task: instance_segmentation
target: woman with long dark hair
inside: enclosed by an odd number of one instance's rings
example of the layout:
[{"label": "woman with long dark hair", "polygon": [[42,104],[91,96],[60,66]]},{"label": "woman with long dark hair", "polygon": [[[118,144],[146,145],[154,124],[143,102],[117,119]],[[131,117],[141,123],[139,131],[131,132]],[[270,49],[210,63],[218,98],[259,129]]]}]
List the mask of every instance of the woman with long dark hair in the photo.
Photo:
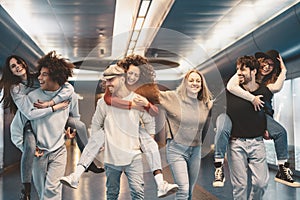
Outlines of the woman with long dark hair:
[{"label": "woman with long dark hair", "polygon": [[[60,109],[65,109],[68,105],[68,99],[74,90],[71,84],[67,83],[64,85],[58,95],[48,102],[29,102],[35,105],[38,109],[24,112],[24,110],[28,110],[23,106],[26,105],[25,101],[29,101],[26,95],[33,90],[39,87],[39,83],[37,79],[39,74],[31,72],[25,60],[19,56],[13,55],[7,57],[0,82],[0,88],[3,88],[4,93],[1,102],[3,102],[4,108],[8,108],[12,113],[21,112],[28,120],[24,127],[15,127],[11,126],[11,131],[14,131],[14,128],[22,128],[24,132],[24,142],[16,146],[22,151],[21,164],[21,179],[23,186],[20,199],[30,199],[32,170],[32,164],[34,156],[42,156],[43,152],[36,148],[36,139],[31,127],[30,120],[40,118],[49,114],[50,113]],[[78,146],[83,146],[82,149],[84,148],[83,142],[87,141],[86,128],[83,122],[73,119],[71,116],[68,120],[68,125],[77,131],[76,138],[77,136]],[[104,171],[101,167],[100,172]],[[96,169],[99,171],[97,167],[93,167]]]}]

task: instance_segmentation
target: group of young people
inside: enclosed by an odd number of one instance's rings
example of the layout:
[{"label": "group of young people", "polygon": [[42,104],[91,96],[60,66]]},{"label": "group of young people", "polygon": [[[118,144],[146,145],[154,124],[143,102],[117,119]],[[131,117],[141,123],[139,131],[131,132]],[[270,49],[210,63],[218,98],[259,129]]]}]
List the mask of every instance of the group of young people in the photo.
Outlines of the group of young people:
[{"label": "group of young people", "polygon": [[[103,73],[106,89],[104,96],[98,100],[91,124],[91,137],[87,138],[86,127],[80,120],[77,97],[72,86],[66,82],[72,74],[73,64],[60,57],[53,51],[39,60],[38,75],[39,87],[35,82],[36,76],[32,75],[24,59],[17,56],[11,56],[7,58],[0,84],[4,91],[3,101],[5,107],[16,112],[11,128],[12,141],[22,151],[21,176],[23,185],[21,199],[30,199],[31,173],[40,199],[61,199],[62,183],[77,189],[80,177],[86,170],[92,170],[97,173],[106,172],[107,199],[118,199],[120,187],[120,176],[124,172],[128,179],[132,199],[144,199],[143,163],[142,154],[144,154],[157,185],[157,196],[161,198],[174,193],[176,199],[192,199],[193,190],[199,174],[201,159],[201,145],[208,130],[213,104],[213,98],[202,73],[195,69],[189,70],[176,90],[168,91],[160,91],[155,81],[155,71],[146,58],[138,55],[129,55],[115,64],[110,65]],[[223,187],[225,179],[223,169],[224,157],[227,150],[234,199],[247,199],[248,177],[246,169],[250,169],[252,177],[251,199],[261,199],[267,186],[269,176],[263,139],[274,139],[279,168],[275,180],[297,188],[299,183],[294,182],[288,163],[287,134],[284,128],[273,119],[272,98],[274,93],[281,90],[285,78],[286,70],[283,60],[277,51],[272,50],[265,53],[259,52],[252,56],[243,56],[237,59],[236,68],[237,72],[228,83],[226,113],[221,114],[216,120],[215,153],[215,174],[214,187]],[[175,184],[164,181],[159,150],[154,138],[159,123],[166,126],[166,154]],[[81,146],[82,154],[74,172],[64,177],[66,161],[65,137],[71,138],[76,137],[78,146]],[[96,166],[93,161],[99,152],[104,153],[104,169]],[[53,118],[61,118],[58,123],[53,123]]]}]

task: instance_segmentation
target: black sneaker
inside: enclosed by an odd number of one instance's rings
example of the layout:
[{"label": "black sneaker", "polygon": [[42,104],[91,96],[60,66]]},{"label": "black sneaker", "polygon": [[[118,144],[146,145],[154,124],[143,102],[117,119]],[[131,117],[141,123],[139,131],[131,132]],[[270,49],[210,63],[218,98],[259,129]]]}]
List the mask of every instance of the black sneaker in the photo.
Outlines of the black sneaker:
[{"label": "black sneaker", "polygon": [[214,163],[215,169],[215,178],[213,183],[213,187],[224,187],[225,177],[223,171],[223,166],[221,162],[216,162]]},{"label": "black sneaker", "polygon": [[22,189],[21,192],[19,200],[30,200],[30,194],[24,192],[26,191]]},{"label": "black sneaker", "polygon": [[285,162],[283,166],[283,164],[279,165],[279,168],[275,177],[275,181],[276,181],[283,184],[287,185],[291,187],[300,187],[300,183],[294,181],[293,177],[292,176],[293,174],[289,167],[289,163]]},{"label": "black sneaker", "polygon": [[93,161],[87,169],[86,172],[89,171],[91,171],[95,173],[102,173],[106,170],[105,169],[101,167],[97,167]]}]

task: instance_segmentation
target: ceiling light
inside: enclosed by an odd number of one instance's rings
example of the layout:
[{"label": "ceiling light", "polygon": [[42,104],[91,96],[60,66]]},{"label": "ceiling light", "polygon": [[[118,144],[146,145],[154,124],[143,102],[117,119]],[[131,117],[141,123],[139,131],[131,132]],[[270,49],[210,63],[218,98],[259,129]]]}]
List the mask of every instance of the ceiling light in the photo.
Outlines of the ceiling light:
[{"label": "ceiling light", "polygon": [[137,18],[134,28],[134,30],[141,30],[142,27],[145,19],[144,17],[141,17]]},{"label": "ceiling light", "polygon": [[[153,40],[163,21],[169,12],[175,0],[161,0],[157,1],[149,0],[132,0],[128,1],[124,0],[116,0],[116,4],[114,21],[114,25],[112,45],[111,57],[120,57],[120,55],[125,56],[129,54],[136,53],[143,55],[145,51]],[[132,43],[136,43],[134,49],[129,51],[129,47],[133,47]]]},{"label": "ceiling light", "polygon": [[135,30],[135,32],[134,30],[131,38],[131,40],[137,41],[138,37],[139,37],[140,31]]},{"label": "ceiling light", "polygon": [[138,16],[141,17],[145,17],[148,11],[148,9],[150,5],[151,1],[149,0],[146,0],[142,1]]}]

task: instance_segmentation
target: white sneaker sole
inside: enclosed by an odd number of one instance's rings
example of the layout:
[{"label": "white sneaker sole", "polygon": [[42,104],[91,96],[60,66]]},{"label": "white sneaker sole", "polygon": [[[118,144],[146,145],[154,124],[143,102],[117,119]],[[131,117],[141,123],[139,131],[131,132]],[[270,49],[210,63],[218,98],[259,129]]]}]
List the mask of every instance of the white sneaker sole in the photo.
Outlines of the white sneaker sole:
[{"label": "white sneaker sole", "polygon": [[176,193],[178,190],[179,189],[178,186],[175,186],[172,188],[166,193],[162,195],[158,196],[158,198],[163,198],[172,194]]},{"label": "white sneaker sole", "polygon": [[77,189],[78,186],[71,185],[63,176],[60,180],[61,183],[71,188],[76,189]]},{"label": "white sneaker sole", "polygon": [[225,178],[224,176],[223,182],[219,181],[213,182],[213,187],[224,187]]},{"label": "white sneaker sole", "polygon": [[299,182],[295,182],[291,183],[287,181],[285,181],[281,179],[275,177],[274,181],[275,179],[275,181],[280,183],[291,187],[298,188],[300,187],[300,183]]}]

